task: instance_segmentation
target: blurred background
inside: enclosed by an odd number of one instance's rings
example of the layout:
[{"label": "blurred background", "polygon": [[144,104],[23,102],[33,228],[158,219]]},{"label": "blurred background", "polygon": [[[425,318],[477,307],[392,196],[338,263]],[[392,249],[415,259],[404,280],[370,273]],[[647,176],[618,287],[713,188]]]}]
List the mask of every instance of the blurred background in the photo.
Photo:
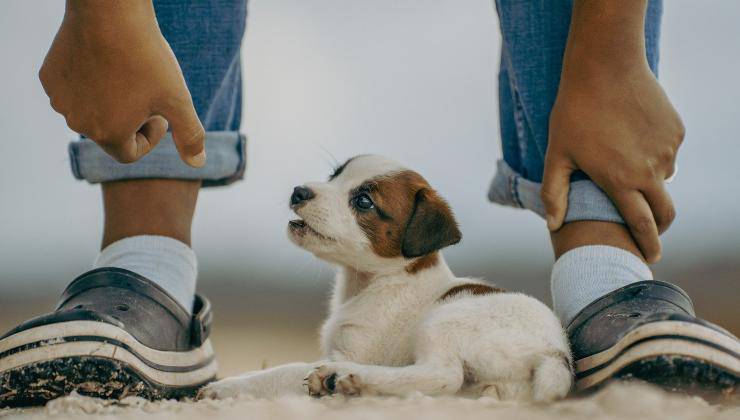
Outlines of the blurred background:
[{"label": "blurred background", "polygon": [[[325,312],[334,269],[291,245],[283,233],[290,214],[286,204],[293,185],[326,177],[337,162],[362,152],[389,155],[424,174],[455,208],[464,236],[463,242],[444,253],[455,274],[482,277],[508,289],[527,292],[549,303],[548,281],[552,257],[544,222],[529,212],[492,205],[485,198],[500,153],[496,96],[496,76],[500,39],[497,20],[491,0],[375,0],[371,2],[327,0],[251,0],[245,42],[245,131],[249,137],[247,178],[228,188],[205,190],[201,195],[194,228],[194,246],[200,261],[199,287],[216,305],[215,345],[221,356],[222,375],[319,355],[316,333]],[[0,18],[0,258],[0,330],[5,331],[18,322],[51,309],[66,284],[91,266],[99,245],[103,217],[99,188],[71,178],[66,143],[75,136],[50,108],[36,75],[64,12],[62,0],[4,0]],[[731,0],[704,2],[673,0],[665,4],[661,49],[660,79],[687,126],[687,136],[679,156],[679,173],[670,188],[679,214],[664,240],[664,260],[655,267],[656,278],[677,283],[691,294],[700,314],[738,334],[740,330],[740,171],[736,156],[740,153],[740,95],[739,2]]]}]

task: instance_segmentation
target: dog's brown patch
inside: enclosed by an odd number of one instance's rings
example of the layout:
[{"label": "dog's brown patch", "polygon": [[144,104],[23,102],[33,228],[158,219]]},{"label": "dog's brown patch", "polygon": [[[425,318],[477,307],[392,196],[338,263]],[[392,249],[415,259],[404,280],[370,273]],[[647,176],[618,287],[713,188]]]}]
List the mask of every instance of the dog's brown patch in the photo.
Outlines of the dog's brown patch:
[{"label": "dog's brown patch", "polygon": [[441,301],[463,293],[468,293],[474,295],[480,295],[496,293],[503,293],[507,291],[504,289],[498,288],[487,285],[470,283],[471,284],[464,284],[453,287],[450,289],[437,300]]},{"label": "dog's brown patch", "polygon": [[401,255],[401,250],[406,224],[413,211],[414,196],[421,188],[428,188],[428,184],[424,178],[412,171],[403,171],[393,175],[379,177],[365,182],[358,189],[357,193],[363,192],[369,194],[375,205],[375,210],[363,212],[357,212],[358,223],[369,239],[376,254],[382,257],[392,258]]},{"label": "dog's brown patch", "polygon": [[448,204],[432,189],[420,189],[417,193],[414,200],[414,210],[407,224],[401,251],[403,256],[408,258],[421,256],[459,242],[462,236],[458,228],[457,223]]},{"label": "dog's brown patch", "polygon": [[[401,256],[408,258],[426,256],[441,248],[458,242],[461,236],[451,210],[445,201],[432,189],[424,178],[414,171],[407,170],[385,176],[381,176],[367,181],[351,193],[352,197],[364,193],[371,197],[375,205],[374,209],[366,211],[358,211],[356,215],[358,223],[369,239],[376,254],[383,257],[391,258]],[[434,260],[430,258],[418,263],[418,269],[431,266]]]},{"label": "dog's brown patch", "polygon": [[410,274],[415,274],[421,271],[436,265],[438,263],[439,257],[438,253],[435,252],[418,258],[408,265],[405,270]]}]

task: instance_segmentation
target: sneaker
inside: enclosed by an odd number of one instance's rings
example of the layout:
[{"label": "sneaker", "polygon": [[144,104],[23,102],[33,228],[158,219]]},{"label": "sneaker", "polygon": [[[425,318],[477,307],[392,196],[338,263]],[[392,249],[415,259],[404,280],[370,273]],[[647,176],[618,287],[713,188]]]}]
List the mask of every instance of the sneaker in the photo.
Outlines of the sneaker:
[{"label": "sneaker", "polygon": [[581,311],[567,328],[575,362],[576,388],[580,390],[596,387],[616,378],[637,378],[670,389],[676,389],[695,394],[717,394],[732,395],[737,392],[740,379],[740,341],[729,332],[715,325],[695,317],[692,303],[686,292],[675,286],[661,281],[643,281],[623,287],[597,300]]},{"label": "sneaker", "polygon": [[0,338],[0,407],[38,405],[76,390],[80,394],[111,399],[118,399],[132,395],[153,399],[194,396],[199,388],[215,378],[217,367],[213,350],[209,340],[212,315],[209,302],[201,296],[196,296],[192,315],[155,283],[131,271],[115,268],[100,268],[81,275],[66,288],[55,311],[23,323]]}]

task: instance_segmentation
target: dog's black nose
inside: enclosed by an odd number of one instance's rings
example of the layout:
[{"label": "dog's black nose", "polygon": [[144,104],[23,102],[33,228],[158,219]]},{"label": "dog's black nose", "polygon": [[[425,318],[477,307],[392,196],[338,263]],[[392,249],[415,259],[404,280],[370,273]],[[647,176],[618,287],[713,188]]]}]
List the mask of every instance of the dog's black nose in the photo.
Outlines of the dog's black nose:
[{"label": "dog's black nose", "polygon": [[315,196],[314,192],[310,189],[304,186],[298,186],[294,188],[294,189],[290,199],[290,203],[291,207],[296,206],[304,202],[309,200]]}]

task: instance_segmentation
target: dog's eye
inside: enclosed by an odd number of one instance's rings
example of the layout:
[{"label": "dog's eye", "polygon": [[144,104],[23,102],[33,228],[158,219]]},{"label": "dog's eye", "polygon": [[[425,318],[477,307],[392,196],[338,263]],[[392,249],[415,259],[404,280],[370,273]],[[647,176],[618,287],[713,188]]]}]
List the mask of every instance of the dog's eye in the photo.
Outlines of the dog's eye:
[{"label": "dog's eye", "polygon": [[367,194],[362,194],[356,197],[355,196],[354,203],[355,207],[362,210],[369,210],[373,208],[374,204],[371,199]]}]

